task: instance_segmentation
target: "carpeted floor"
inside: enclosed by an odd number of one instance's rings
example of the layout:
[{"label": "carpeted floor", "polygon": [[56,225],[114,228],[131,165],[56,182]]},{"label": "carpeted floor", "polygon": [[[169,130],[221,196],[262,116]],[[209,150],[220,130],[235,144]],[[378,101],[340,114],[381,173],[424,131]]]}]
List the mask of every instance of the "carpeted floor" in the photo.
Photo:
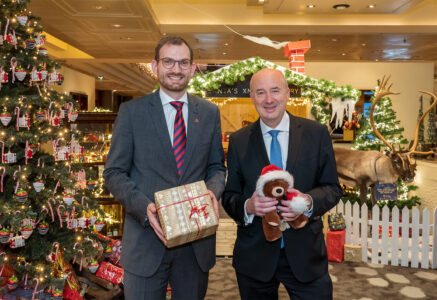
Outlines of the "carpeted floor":
[{"label": "carpeted floor", "polygon": [[[329,262],[329,269],[333,282],[335,300],[382,300],[425,299],[437,299],[437,270],[430,270],[369,264],[363,263],[351,263],[347,262],[339,263],[335,263]],[[232,258],[218,257],[216,266],[210,271],[209,283],[206,300],[239,300],[239,294],[234,270],[231,264]],[[285,289],[282,285],[280,288],[279,300],[290,299]]]}]

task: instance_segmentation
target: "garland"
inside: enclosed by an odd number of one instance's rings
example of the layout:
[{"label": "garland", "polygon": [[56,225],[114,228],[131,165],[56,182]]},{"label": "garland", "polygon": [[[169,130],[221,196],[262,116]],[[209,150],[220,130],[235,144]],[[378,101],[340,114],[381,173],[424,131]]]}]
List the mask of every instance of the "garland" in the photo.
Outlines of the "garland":
[{"label": "garland", "polygon": [[191,80],[188,87],[188,92],[205,97],[207,91],[211,91],[218,90],[223,83],[230,86],[234,85],[237,81],[244,81],[246,77],[251,75],[265,68],[271,68],[280,70],[283,72],[288,83],[302,88],[302,97],[310,99],[312,106],[311,112],[318,122],[325,124],[329,121],[331,112],[327,98],[336,97],[341,97],[342,100],[351,99],[358,101],[361,92],[349,85],[340,87],[336,86],[335,82],[322,79],[314,79],[302,74],[297,73],[268,61],[264,60],[259,57],[254,57],[230,65],[213,72],[201,73],[197,73]]}]

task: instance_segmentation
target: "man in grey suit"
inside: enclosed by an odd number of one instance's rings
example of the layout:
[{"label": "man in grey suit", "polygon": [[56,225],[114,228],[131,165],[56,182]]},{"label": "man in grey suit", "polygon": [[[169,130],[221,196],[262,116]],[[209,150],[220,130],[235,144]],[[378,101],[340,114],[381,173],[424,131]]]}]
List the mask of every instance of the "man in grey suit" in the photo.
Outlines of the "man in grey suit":
[{"label": "man in grey suit", "polygon": [[115,123],[111,145],[103,175],[108,189],[123,206],[126,212],[122,244],[121,263],[124,269],[125,296],[127,300],[164,299],[168,282],[172,288],[172,299],[203,299],[206,294],[209,270],[215,265],[215,235],[187,244],[173,248],[166,248],[166,240],[159,222],[154,201],[154,192],[198,181],[205,180],[218,216],[218,205],[217,201],[223,192],[225,177],[224,155],[221,138],[220,114],[217,106],[207,101],[187,94],[186,89],[189,80],[195,71],[192,48],[181,37],[166,37],[159,42],[155,50],[155,58],[152,62],[152,68],[160,83],[160,89],[151,94],[122,104]]}]

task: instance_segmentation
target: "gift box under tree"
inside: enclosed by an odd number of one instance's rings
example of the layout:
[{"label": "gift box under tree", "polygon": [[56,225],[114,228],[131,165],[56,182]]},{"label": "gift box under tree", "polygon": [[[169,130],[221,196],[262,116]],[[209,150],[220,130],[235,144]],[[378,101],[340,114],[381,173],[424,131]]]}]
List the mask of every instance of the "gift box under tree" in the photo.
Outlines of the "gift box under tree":
[{"label": "gift box under tree", "polygon": [[328,261],[337,262],[342,262],[344,257],[345,234],[345,229],[340,231],[328,231],[327,233],[327,237],[326,241],[327,247]]},{"label": "gift box under tree", "polygon": [[161,191],[155,193],[155,201],[161,225],[168,243],[166,247],[172,247],[184,244],[190,242],[212,235],[216,232],[218,225],[218,219],[215,214],[211,198],[205,185],[204,181],[197,182],[165,190]]}]

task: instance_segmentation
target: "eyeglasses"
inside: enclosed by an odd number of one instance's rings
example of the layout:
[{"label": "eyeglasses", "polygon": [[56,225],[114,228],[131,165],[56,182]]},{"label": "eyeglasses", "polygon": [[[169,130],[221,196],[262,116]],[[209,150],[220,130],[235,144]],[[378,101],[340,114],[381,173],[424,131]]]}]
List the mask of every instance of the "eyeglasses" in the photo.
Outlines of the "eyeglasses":
[{"label": "eyeglasses", "polygon": [[190,59],[175,60],[171,58],[167,58],[166,56],[166,58],[158,59],[158,61],[161,61],[163,66],[167,69],[171,69],[174,67],[175,63],[178,63],[180,68],[185,70],[189,68],[190,67],[192,63]]}]

